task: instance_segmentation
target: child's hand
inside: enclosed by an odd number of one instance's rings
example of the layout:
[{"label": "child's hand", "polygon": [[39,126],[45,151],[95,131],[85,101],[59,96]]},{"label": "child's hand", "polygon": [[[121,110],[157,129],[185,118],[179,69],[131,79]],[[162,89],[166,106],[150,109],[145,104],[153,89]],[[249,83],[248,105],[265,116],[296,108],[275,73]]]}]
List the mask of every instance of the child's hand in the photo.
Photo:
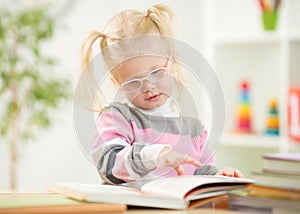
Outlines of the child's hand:
[{"label": "child's hand", "polygon": [[201,164],[195,159],[185,154],[179,153],[175,151],[168,147],[165,147],[160,153],[158,157],[157,164],[158,168],[173,167],[176,171],[178,175],[184,175],[185,173],[183,167],[180,165],[185,164],[190,164],[195,166],[199,168],[200,167],[202,167],[202,164]]},{"label": "child's hand", "polygon": [[221,175],[231,177],[244,177],[243,172],[242,174],[239,170],[229,167],[224,168],[226,169],[222,169],[218,171],[216,175]]}]

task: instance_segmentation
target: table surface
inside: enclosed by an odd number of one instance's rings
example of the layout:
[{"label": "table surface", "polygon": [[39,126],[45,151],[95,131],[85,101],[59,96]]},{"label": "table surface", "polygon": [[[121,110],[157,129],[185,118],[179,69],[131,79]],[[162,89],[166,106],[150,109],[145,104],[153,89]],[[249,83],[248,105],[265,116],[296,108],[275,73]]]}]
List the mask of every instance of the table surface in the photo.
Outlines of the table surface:
[{"label": "table surface", "polygon": [[[134,206],[128,206],[126,211],[122,212],[118,212],[120,213],[135,214],[154,214],[158,213],[167,214],[191,214],[198,213],[207,214],[211,213],[218,214],[233,214],[240,213],[242,212],[232,211],[227,209],[221,209],[224,208],[223,204],[223,200],[226,199],[227,202],[227,199],[224,195],[224,199],[223,196],[220,202],[222,203],[209,204],[205,207],[201,207],[196,209],[184,210],[161,209],[157,208],[146,208]],[[54,196],[54,199],[59,196],[65,197],[64,196],[56,194],[50,193],[0,193],[0,201],[1,201],[1,197],[6,198],[16,199],[17,200],[13,200],[17,205],[20,201],[22,198],[22,204],[24,207],[24,198],[28,198],[30,203],[37,203],[35,202],[31,202],[36,198],[41,198],[42,195],[45,199],[50,198],[50,201],[53,200],[50,196]],[[227,203],[225,203],[225,207],[226,208],[228,208]],[[5,200],[1,202],[5,203]],[[219,206],[214,206],[216,205],[221,205]]]},{"label": "table surface", "polygon": [[228,210],[211,208],[202,208],[191,210],[171,210],[153,209],[141,209],[137,208],[131,209],[130,208],[126,211],[122,213],[133,214],[156,214],[160,213],[165,214],[194,214],[198,213],[205,214],[234,214],[243,213],[245,214],[245,212],[240,212]]}]

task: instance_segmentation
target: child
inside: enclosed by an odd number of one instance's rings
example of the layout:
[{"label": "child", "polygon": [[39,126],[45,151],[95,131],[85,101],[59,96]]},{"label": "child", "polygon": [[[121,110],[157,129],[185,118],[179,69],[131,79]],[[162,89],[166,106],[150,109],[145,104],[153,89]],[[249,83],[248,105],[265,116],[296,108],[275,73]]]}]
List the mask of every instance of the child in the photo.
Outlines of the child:
[{"label": "child", "polygon": [[[92,78],[90,63],[92,46],[97,39],[101,39],[100,47],[106,64],[110,71],[111,79],[119,89],[119,92],[125,95],[123,101],[113,102],[108,106],[102,108],[96,123],[98,133],[92,142],[91,153],[100,175],[104,182],[115,184],[154,178],[158,176],[174,176],[186,174],[213,174],[237,177],[243,177],[242,173],[230,167],[219,171],[213,164],[212,154],[205,153],[207,132],[202,124],[198,119],[182,115],[173,96],[175,89],[180,83],[180,70],[176,62],[174,48],[171,43],[162,38],[166,37],[171,38],[173,34],[171,26],[174,16],[172,10],[166,5],[158,4],[151,7],[146,11],[126,10],[116,15],[109,21],[102,33],[95,31],[90,33],[83,45],[83,72],[88,72]],[[96,82],[92,82],[86,87],[95,87]],[[154,50],[160,54],[150,54]]]}]

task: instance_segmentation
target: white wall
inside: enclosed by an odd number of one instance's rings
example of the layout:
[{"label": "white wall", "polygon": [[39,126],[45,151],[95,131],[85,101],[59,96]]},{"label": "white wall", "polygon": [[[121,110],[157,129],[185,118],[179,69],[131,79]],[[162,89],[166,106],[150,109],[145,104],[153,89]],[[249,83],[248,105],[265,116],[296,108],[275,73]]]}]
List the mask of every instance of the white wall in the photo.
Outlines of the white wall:
[{"label": "white wall", "polygon": [[[98,0],[87,0],[63,1],[55,1],[58,9],[67,5],[68,9],[59,19],[54,40],[44,47],[47,52],[55,55],[61,63],[59,69],[67,74],[75,86],[80,62],[80,45],[86,33],[91,29],[97,29],[102,30],[104,25],[108,19],[118,12],[124,9],[134,8],[145,10],[153,3],[166,3],[175,11],[178,21],[178,25],[177,38],[184,41],[202,52],[206,52],[205,38],[209,35],[205,34],[205,28],[209,27],[204,19],[205,5],[203,1],[193,0],[166,0],[162,1],[134,0],[120,0],[116,1]],[[18,185],[20,191],[39,191],[51,186],[55,183],[60,181],[73,182],[86,182],[93,183],[99,180],[95,169],[89,162],[81,151],[76,138],[73,126],[72,111],[72,102],[66,103],[61,111],[57,113],[53,112],[54,123],[52,128],[46,132],[42,133],[35,142],[31,142],[24,144],[20,150],[20,160],[18,170]],[[0,191],[4,191],[8,189],[8,160],[7,147],[0,141]],[[19,7],[23,5],[34,4],[42,1],[26,0],[13,0],[15,1],[1,0],[0,4],[8,4],[12,7]]]}]

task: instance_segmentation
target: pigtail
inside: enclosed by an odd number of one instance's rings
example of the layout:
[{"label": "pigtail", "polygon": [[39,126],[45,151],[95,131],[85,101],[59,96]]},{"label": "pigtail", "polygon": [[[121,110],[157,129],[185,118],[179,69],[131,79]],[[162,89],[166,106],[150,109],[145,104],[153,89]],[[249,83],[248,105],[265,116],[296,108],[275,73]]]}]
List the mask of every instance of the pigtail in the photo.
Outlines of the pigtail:
[{"label": "pigtail", "polygon": [[92,55],[92,47],[95,41],[100,38],[105,39],[106,39],[106,35],[101,33],[100,32],[95,30],[96,31],[92,31],[88,34],[81,47],[82,60],[81,61],[81,72],[88,65],[91,59]]},{"label": "pigtail", "polygon": [[81,74],[77,86],[75,96],[75,100],[79,102],[85,109],[92,111],[101,111],[102,107],[101,100],[106,99],[103,93],[96,80],[93,69],[92,62],[92,49],[93,45],[97,39],[102,38],[102,42],[106,39],[106,35],[101,33],[97,31],[91,31],[87,36],[84,41],[81,47]]},{"label": "pigtail", "polygon": [[[175,15],[173,11],[168,6],[161,4],[155,4],[147,9],[146,13],[144,17],[144,22],[140,24],[143,25],[146,29],[147,27],[147,23],[148,25],[152,25],[154,24],[157,29],[158,33],[161,35],[171,37],[173,36],[173,24],[175,19]],[[148,30],[152,29],[148,26]],[[148,33],[150,32],[146,32],[144,33]]]}]

